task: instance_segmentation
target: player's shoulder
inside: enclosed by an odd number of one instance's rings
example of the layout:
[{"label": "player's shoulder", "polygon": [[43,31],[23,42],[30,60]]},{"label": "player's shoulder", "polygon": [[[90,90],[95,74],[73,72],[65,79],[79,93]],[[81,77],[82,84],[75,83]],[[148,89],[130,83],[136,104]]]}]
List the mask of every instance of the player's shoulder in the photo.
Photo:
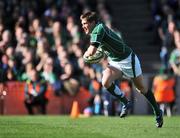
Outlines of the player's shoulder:
[{"label": "player's shoulder", "polygon": [[101,28],[102,28],[106,25],[102,22],[98,22],[96,25],[97,29],[98,27]]},{"label": "player's shoulder", "polygon": [[105,25],[104,24],[100,22],[99,24],[98,22],[93,30],[93,33],[104,31]]}]

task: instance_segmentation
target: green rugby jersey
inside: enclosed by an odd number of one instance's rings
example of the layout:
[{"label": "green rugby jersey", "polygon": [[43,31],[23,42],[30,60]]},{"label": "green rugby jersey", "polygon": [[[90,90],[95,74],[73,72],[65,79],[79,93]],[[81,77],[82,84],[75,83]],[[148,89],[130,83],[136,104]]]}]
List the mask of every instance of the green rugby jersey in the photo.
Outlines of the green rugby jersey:
[{"label": "green rugby jersey", "polygon": [[114,61],[120,61],[128,57],[132,51],[132,49],[125,44],[121,36],[121,35],[118,34],[104,25],[103,23],[98,23],[92,31],[90,35],[90,43],[98,48],[99,47],[101,47],[104,51],[108,57],[109,58]]}]

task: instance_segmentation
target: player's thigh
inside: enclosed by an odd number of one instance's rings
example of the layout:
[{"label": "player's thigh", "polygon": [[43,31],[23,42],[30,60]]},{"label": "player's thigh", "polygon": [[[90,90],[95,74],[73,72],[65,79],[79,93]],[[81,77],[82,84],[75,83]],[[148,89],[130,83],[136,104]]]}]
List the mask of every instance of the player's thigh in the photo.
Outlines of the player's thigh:
[{"label": "player's thigh", "polygon": [[110,84],[111,86],[111,84],[114,80],[118,79],[122,76],[122,72],[114,67],[110,66],[109,66],[103,71],[102,84],[103,86],[108,87]]},{"label": "player's thigh", "polygon": [[147,92],[147,88],[145,87],[143,79],[143,75],[139,75],[138,77],[132,78],[132,80],[138,92],[142,93],[146,93]]}]

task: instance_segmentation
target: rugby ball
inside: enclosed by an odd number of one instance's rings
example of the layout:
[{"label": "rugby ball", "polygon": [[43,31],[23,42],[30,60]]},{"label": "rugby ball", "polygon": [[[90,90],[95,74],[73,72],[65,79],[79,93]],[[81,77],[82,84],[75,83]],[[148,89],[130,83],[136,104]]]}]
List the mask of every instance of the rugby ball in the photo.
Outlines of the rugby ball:
[{"label": "rugby ball", "polygon": [[83,57],[85,62],[90,64],[99,63],[104,57],[104,52],[103,51],[98,49],[94,55],[87,57]]}]

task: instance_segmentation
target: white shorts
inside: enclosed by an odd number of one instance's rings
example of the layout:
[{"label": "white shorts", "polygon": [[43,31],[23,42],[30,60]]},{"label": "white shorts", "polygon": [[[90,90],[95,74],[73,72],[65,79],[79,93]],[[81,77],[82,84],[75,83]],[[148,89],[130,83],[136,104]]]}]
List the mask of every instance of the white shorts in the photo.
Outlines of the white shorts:
[{"label": "white shorts", "polygon": [[110,66],[112,66],[116,68],[121,71],[122,71],[123,74],[128,77],[133,78],[134,78],[142,74],[142,72],[140,62],[137,56],[133,53],[131,53],[126,59],[119,61],[114,61],[110,60],[109,62]]}]

